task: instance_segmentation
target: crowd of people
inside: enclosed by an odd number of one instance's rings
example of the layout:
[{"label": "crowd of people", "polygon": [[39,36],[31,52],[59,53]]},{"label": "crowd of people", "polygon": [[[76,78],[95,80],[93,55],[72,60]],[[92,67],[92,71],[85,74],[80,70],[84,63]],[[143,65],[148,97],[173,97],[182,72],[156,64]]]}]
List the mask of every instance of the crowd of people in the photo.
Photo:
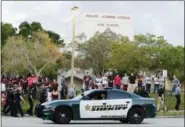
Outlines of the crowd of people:
[{"label": "crowd of people", "polygon": [[124,91],[133,92],[137,92],[137,90],[144,90],[148,93],[152,92],[151,91],[151,86],[153,85],[154,87],[153,92],[155,93],[159,91],[160,85],[164,85],[164,78],[154,77],[152,77],[149,75],[145,77],[141,75],[139,75],[135,76],[132,72],[129,77],[127,74],[124,74],[124,76],[120,76],[119,74],[113,74],[113,72],[108,72],[102,75],[98,74],[96,76],[92,76],[87,72],[83,79],[83,88],[84,90],[93,89],[97,89],[105,87],[111,87],[124,90]]},{"label": "crowd of people", "polygon": [[[41,76],[37,77],[33,74],[29,74],[28,76],[20,76],[14,77],[10,76],[10,77],[3,75],[1,79],[1,84],[5,84],[5,88],[2,92],[6,93],[6,104],[3,109],[3,112],[6,116],[10,112],[11,116],[17,117],[17,115],[19,112],[23,118],[24,115],[21,103],[25,103],[24,99],[26,96],[29,104],[29,108],[26,113],[33,116],[34,99],[38,99],[41,103],[58,99],[66,99],[68,95],[70,99],[76,96],[76,92],[74,84],[71,88],[68,88],[68,84],[66,84],[65,77],[63,76],[59,85],[55,79],[51,80],[47,77],[43,77]],[[82,92],[91,89],[101,89],[106,87],[110,87],[134,93],[143,97],[149,97],[151,92],[158,94],[158,100],[157,109],[159,110],[161,106],[167,110],[166,106],[164,106],[164,78],[158,76],[154,76],[148,75],[147,76],[137,75],[137,76],[131,73],[129,77],[126,73],[122,76],[121,76],[110,71],[103,74],[91,75],[87,71],[83,78],[83,83]],[[173,79],[171,95],[175,93],[176,101],[175,109],[178,110],[181,102],[180,97],[181,92],[180,87],[180,83],[178,79],[174,75]]]},{"label": "crowd of people", "polygon": [[[150,93],[153,93],[158,95],[158,99],[157,110],[160,110],[161,107],[166,108],[163,110],[167,110],[166,106],[164,104],[164,95],[165,89],[164,87],[165,81],[164,77],[156,75],[157,76],[152,75],[148,75],[144,76],[140,74],[136,75],[135,76],[132,72],[129,77],[126,73],[122,76],[116,73],[115,75],[113,72],[108,72],[102,75],[98,74],[94,76],[91,76],[87,71],[83,79],[83,90],[85,91],[91,89],[100,89],[106,87],[110,87],[118,89],[122,89],[122,90],[134,93],[143,97],[147,97],[148,98],[150,97]],[[181,92],[180,87],[180,83],[174,74],[172,83],[172,87],[171,96],[174,92],[176,98],[176,102],[175,109],[178,110],[181,102],[180,97]]]},{"label": "crowd of people", "polygon": [[15,77],[2,75],[1,81],[1,85],[5,87],[3,88],[2,89],[2,93],[6,94],[6,103],[3,108],[2,112],[6,115],[10,112],[11,116],[17,117],[18,115],[16,114],[20,113],[23,118],[24,114],[22,108],[22,104],[20,103],[25,103],[24,97],[28,97],[26,99],[28,100],[29,106],[29,110],[28,108],[26,114],[31,115],[33,115],[33,110],[35,103],[34,105],[34,100],[39,100],[40,102],[41,103],[57,99],[65,99],[67,96],[68,92],[68,88],[66,84],[64,83],[60,85],[60,86],[63,85],[63,87],[59,89],[59,85],[55,79],[51,80],[50,81],[48,77],[43,77],[39,76],[38,79],[34,74],[30,75],[30,74],[27,76],[19,76]]}]

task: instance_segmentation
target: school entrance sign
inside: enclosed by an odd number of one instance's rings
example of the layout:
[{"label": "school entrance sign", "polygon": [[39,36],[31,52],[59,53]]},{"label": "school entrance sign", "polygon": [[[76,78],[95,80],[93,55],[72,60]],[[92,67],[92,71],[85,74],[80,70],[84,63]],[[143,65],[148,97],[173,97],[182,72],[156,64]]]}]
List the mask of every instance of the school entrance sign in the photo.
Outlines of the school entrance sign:
[{"label": "school entrance sign", "polygon": [[[132,40],[134,35],[133,33],[132,18],[130,15],[123,14],[105,13],[97,13],[83,12],[76,16],[76,28],[75,32],[76,34],[76,38],[75,38],[79,43],[83,43],[91,38],[97,32],[101,33],[105,32],[108,34],[120,35],[129,37],[130,40]],[[72,37],[72,23],[68,24],[67,32],[68,36]],[[65,41],[69,44],[72,40],[72,38],[69,38]]]}]

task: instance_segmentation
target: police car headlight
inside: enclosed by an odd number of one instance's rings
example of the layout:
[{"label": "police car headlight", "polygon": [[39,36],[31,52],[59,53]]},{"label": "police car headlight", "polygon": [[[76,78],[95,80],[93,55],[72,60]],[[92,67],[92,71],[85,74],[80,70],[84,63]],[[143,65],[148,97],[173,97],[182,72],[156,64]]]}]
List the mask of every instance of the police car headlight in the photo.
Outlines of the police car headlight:
[{"label": "police car headlight", "polygon": [[54,110],[54,107],[51,105],[45,105],[44,107],[45,109],[49,109]]}]

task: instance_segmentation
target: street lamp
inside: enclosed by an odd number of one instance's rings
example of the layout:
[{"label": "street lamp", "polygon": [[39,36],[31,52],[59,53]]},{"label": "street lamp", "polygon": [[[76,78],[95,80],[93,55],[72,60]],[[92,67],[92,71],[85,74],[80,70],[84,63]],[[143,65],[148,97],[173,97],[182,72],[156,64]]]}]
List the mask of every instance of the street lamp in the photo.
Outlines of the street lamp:
[{"label": "street lamp", "polygon": [[74,50],[75,46],[74,48],[75,44],[75,27],[76,23],[74,22],[76,22],[76,18],[75,13],[78,8],[79,7],[75,6],[71,9],[72,11],[72,19],[73,25],[72,30],[73,34],[72,45],[72,51],[71,66],[71,85],[70,83],[71,87],[74,85]]}]

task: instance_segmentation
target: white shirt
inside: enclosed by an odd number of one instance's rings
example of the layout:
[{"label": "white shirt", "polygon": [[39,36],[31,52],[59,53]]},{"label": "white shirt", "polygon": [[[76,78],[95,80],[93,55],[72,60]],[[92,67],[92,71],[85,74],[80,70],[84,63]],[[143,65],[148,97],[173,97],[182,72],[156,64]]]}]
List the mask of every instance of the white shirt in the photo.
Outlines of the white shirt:
[{"label": "white shirt", "polygon": [[107,85],[108,84],[107,77],[105,76],[103,77],[102,78],[102,84]]},{"label": "white shirt", "polygon": [[154,78],[154,84],[160,84],[160,79],[156,78]]},{"label": "white shirt", "polygon": [[102,83],[102,78],[96,78],[96,83],[97,85],[101,85]]},{"label": "white shirt", "polygon": [[125,84],[128,85],[129,81],[129,77],[125,76],[123,77],[121,82],[123,83],[121,84]]},{"label": "white shirt", "polygon": [[1,91],[5,91],[6,89],[6,87],[4,83],[1,83]]},{"label": "white shirt", "polygon": [[145,80],[145,84],[152,84],[152,78],[150,77],[146,77]]},{"label": "white shirt", "polygon": [[101,83],[102,82],[102,78],[96,78],[96,82],[99,83]]},{"label": "white shirt", "polygon": [[50,101],[52,100],[52,96],[51,98],[52,92],[48,92],[47,95],[47,100]]}]

